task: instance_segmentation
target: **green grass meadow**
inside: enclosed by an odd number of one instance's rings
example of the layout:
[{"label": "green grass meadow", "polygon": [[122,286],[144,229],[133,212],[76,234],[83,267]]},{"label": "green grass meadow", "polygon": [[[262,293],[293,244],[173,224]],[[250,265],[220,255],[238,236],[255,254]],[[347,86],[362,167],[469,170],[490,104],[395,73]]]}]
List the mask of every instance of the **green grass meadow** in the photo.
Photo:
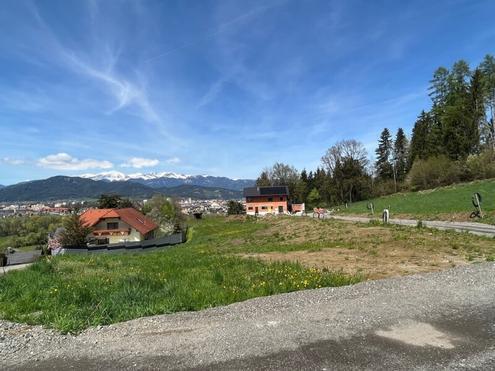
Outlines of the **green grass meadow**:
[{"label": "green grass meadow", "polygon": [[[390,208],[392,217],[395,214],[405,214],[421,218],[434,218],[442,214],[460,213],[465,215],[467,220],[474,208],[471,202],[471,198],[474,192],[479,192],[482,197],[482,208],[488,217],[484,222],[491,222],[495,221],[495,180],[478,181],[474,182],[443,187],[431,190],[407,193],[400,193],[371,200],[374,204],[376,212],[380,213],[385,208]],[[356,214],[368,214],[367,204],[371,201],[363,201],[350,204],[347,209],[340,208],[341,212]]]},{"label": "green grass meadow", "polygon": [[54,257],[41,261],[24,270],[11,272],[0,277],[0,318],[32,324],[41,324],[66,332],[76,333],[90,326],[103,325],[156,314],[196,310],[237,302],[256,297],[320,287],[346,285],[358,282],[363,278],[311,268],[307,269],[296,263],[266,263],[233,255],[239,252],[235,247],[236,238],[245,238],[267,227],[263,222],[230,220],[223,218],[207,218],[194,223],[189,232],[189,240],[186,244],[161,251],[137,254],[115,255],[67,256]]}]

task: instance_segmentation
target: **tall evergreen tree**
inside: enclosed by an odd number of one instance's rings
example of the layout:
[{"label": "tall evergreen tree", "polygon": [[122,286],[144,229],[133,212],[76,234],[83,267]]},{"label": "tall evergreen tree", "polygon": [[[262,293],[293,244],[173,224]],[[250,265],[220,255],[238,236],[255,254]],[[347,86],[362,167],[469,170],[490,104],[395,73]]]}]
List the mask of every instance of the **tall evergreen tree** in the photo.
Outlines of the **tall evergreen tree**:
[{"label": "tall evergreen tree", "polygon": [[468,141],[469,153],[470,154],[477,152],[480,147],[480,135],[486,122],[486,98],[484,89],[483,74],[480,69],[477,68],[472,75],[469,86],[467,104],[467,112],[469,117],[469,121],[467,127],[468,132],[466,133]]},{"label": "tall evergreen tree", "polygon": [[301,180],[306,183],[308,182],[308,175],[305,169],[304,168],[301,172],[300,177]]},{"label": "tall evergreen tree", "polygon": [[445,105],[439,118],[442,126],[443,142],[445,152],[451,159],[455,160],[467,157],[468,155],[476,152],[479,140],[478,127],[477,119],[475,119],[472,107],[473,101],[471,98],[470,85],[473,80],[469,67],[466,62],[461,60],[454,64],[449,75],[449,91]]},{"label": "tall evergreen tree", "polygon": [[310,171],[307,178],[307,186],[308,190],[312,190],[314,187],[314,175],[312,171]]},{"label": "tall evergreen tree", "polygon": [[482,74],[484,98],[484,101],[486,105],[485,109],[487,117],[483,123],[481,129],[481,135],[482,135],[484,144],[489,148],[495,150],[495,58],[491,55],[486,55],[479,68]]},{"label": "tall evergreen tree", "polygon": [[463,60],[458,60],[460,61],[455,62],[448,76],[448,89],[447,102],[454,95],[464,95],[467,91],[469,86],[471,75],[470,67],[467,62]]},{"label": "tall evergreen tree", "polygon": [[393,156],[394,169],[395,173],[395,177],[396,181],[400,182],[404,181],[407,171],[407,162],[408,142],[403,129],[399,128],[396,135],[394,143]]},{"label": "tall evergreen tree", "polygon": [[308,188],[308,178],[306,170],[304,169],[301,173],[299,179],[296,184],[295,189],[295,195],[294,200],[297,202],[306,202],[307,196],[309,191]]},{"label": "tall evergreen tree", "polygon": [[383,180],[388,180],[393,179],[393,166],[391,162],[392,148],[392,141],[391,136],[389,131],[386,127],[382,132],[380,136],[378,147],[375,152],[377,157],[375,164],[376,171],[378,179]]},{"label": "tall evergreen tree", "polygon": [[429,95],[432,100],[434,107],[439,107],[444,105],[447,99],[449,92],[449,70],[444,67],[439,67],[434,73],[433,78],[430,82]]},{"label": "tall evergreen tree", "polygon": [[432,113],[428,112],[422,111],[417,119],[413,128],[409,152],[408,171],[416,159],[425,159],[433,155],[439,155],[441,143],[439,143],[441,135],[438,129],[439,125],[435,121]]}]

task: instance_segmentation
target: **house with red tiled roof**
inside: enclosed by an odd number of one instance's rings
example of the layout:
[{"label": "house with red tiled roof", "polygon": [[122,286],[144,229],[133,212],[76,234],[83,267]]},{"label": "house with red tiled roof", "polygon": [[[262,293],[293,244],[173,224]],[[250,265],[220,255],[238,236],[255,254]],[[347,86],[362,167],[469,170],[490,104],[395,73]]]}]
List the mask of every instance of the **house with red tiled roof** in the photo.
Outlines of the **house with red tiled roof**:
[{"label": "house with red tiled roof", "polygon": [[80,217],[84,226],[91,227],[93,232],[88,237],[91,243],[101,244],[142,241],[154,238],[158,225],[152,220],[134,208],[124,208],[122,209],[89,209],[82,213]]}]

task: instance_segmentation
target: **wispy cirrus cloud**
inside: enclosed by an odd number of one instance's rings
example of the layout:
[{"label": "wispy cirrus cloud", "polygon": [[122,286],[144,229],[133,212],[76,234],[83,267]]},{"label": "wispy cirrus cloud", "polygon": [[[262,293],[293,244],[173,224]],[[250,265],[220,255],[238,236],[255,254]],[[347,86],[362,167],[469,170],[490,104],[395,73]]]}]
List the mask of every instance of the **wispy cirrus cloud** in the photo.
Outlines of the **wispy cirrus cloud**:
[{"label": "wispy cirrus cloud", "polygon": [[68,170],[75,171],[79,170],[96,169],[108,169],[113,167],[112,163],[106,160],[85,159],[81,159],[75,158],[70,155],[66,153],[57,153],[38,159],[37,164],[42,167],[50,169],[61,170]]},{"label": "wispy cirrus cloud", "polygon": [[[159,134],[175,144],[180,144],[181,140],[174,135],[168,124],[168,120],[157,109],[151,98],[152,93],[147,83],[148,79],[145,72],[139,67],[141,64],[138,58],[132,68],[124,68],[120,66],[122,61],[121,54],[125,46],[101,35],[94,35],[90,44],[85,48],[70,46],[62,40],[40,13],[36,5],[32,3],[31,10],[40,33],[43,43],[50,52],[45,56],[49,64],[58,64],[67,70],[96,82],[99,89],[113,100],[114,104],[104,112],[108,115],[112,115],[120,111],[125,111],[141,118],[146,122],[152,123]],[[99,11],[97,2],[88,2],[88,9],[90,18],[94,26],[97,21]]]},{"label": "wispy cirrus cloud", "polygon": [[123,167],[142,168],[149,167],[154,167],[156,166],[161,162],[157,159],[151,159],[138,157],[135,157],[131,158],[126,162],[120,165]]}]

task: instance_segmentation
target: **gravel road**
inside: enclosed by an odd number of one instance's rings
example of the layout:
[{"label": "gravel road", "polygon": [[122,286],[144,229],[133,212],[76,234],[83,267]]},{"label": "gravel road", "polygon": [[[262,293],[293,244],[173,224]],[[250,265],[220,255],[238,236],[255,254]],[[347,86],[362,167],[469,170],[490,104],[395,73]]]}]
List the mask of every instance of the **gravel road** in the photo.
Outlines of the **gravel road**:
[{"label": "gravel road", "polygon": [[495,263],[485,263],[465,266],[441,272],[366,282],[352,286],[303,291],[261,298],[198,312],[180,313],[143,318],[118,324],[89,329],[77,336],[64,336],[39,327],[0,322],[0,369],[226,369],[308,369],[312,370],[349,369],[495,369]]}]

